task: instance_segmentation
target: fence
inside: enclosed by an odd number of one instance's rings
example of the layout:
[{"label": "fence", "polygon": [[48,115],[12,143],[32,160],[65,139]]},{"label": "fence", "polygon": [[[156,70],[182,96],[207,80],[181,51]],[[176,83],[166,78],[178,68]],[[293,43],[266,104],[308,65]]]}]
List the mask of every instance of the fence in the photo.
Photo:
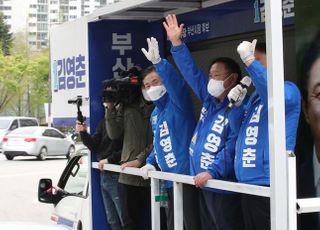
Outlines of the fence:
[{"label": "fence", "polygon": [[[151,181],[151,201],[152,223],[152,230],[160,230],[160,203],[156,201],[156,197],[160,195],[159,180],[164,180],[173,181],[174,201],[174,230],[183,230],[183,197],[182,188],[183,184],[187,184],[194,185],[194,181],[192,176],[156,171],[149,171],[147,175]],[[320,198],[301,199],[297,199],[296,190],[296,159],[294,153],[287,153],[288,169],[287,177],[289,191],[288,196],[288,216],[289,216],[287,225],[289,230],[297,230],[297,214],[312,212],[320,212]],[[254,195],[266,197],[270,197],[271,195],[269,187],[251,185],[212,179],[206,183],[206,187],[214,188],[229,191]],[[146,176],[139,168],[134,168],[128,167],[121,171],[120,165],[106,164],[104,166],[104,170],[121,173],[139,176]],[[98,169],[98,162],[93,162],[91,167]]]}]

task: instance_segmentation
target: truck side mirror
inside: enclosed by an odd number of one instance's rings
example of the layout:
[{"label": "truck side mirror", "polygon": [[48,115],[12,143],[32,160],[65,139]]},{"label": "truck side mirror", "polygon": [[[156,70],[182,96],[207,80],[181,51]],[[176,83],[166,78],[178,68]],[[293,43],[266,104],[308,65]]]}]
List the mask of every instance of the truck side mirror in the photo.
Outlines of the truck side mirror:
[{"label": "truck side mirror", "polygon": [[52,180],[50,179],[40,179],[38,187],[38,198],[39,202],[46,203],[53,203],[53,197],[52,184]]}]

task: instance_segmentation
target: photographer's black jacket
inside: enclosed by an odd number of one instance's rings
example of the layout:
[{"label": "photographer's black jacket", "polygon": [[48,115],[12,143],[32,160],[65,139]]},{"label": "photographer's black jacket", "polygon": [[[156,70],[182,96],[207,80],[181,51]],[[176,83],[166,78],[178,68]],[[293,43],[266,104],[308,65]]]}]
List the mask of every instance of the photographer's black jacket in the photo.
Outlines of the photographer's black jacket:
[{"label": "photographer's black jacket", "polygon": [[121,158],[121,154],[123,138],[122,137],[118,139],[114,140],[111,140],[108,136],[107,131],[105,125],[105,119],[102,119],[97,126],[95,134],[91,135],[86,132],[80,132],[80,135],[84,145],[88,147],[91,151],[96,153],[97,160],[99,161],[103,159],[108,159],[108,162],[112,164],[119,164]]}]

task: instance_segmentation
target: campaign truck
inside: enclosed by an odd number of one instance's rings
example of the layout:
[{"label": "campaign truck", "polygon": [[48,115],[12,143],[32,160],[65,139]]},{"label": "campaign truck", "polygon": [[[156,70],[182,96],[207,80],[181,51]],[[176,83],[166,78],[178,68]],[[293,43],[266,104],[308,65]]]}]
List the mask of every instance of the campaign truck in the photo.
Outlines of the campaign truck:
[{"label": "campaign truck", "polygon": [[[147,0],[120,0],[115,3],[96,10],[91,14],[73,21],[51,27],[50,32],[50,68],[52,100],[51,111],[53,126],[74,126],[77,119],[77,107],[73,104],[68,104],[68,100],[82,97],[81,111],[86,118],[86,125],[94,132],[100,119],[104,117],[104,108],[102,104],[102,81],[119,77],[120,72],[133,66],[138,65],[144,68],[150,65],[140,50],[147,46],[146,39],[151,36],[157,39],[160,49],[160,56],[173,63],[170,51],[171,45],[167,40],[165,31],[162,24],[165,16],[169,14],[176,14],[179,22],[184,24],[182,39],[188,46],[197,64],[203,71],[207,72],[211,61],[220,56],[230,57],[242,64],[237,51],[237,46],[243,41],[251,41],[256,38],[260,41],[266,41],[268,50],[268,78],[278,70],[274,80],[268,82],[269,112],[269,133],[271,176],[271,187],[247,187],[243,184],[231,185],[225,185],[221,182],[210,182],[207,186],[233,191],[271,197],[271,221],[273,229],[292,229],[296,229],[295,219],[288,224],[296,215],[298,200],[294,189],[296,184],[289,189],[289,185],[287,175],[294,175],[295,170],[288,174],[285,157],[279,153],[276,148],[285,148],[284,131],[279,133],[280,126],[275,125],[278,120],[277,116],[284,118],[283,110],[276,111],[283,106],[283,95],[281,89],[283,78],[295,82],[299,81],[296,71],[296,60],[298,60],[294,47],[305,45],[302,41],[297,42],[297,25],[306,28],[301,16],[304,5],[304,0],[253,0],[249,1],[235,0],[185,0],[181,1]],[[78,202],[90,200],[90,205],[78,206],[85,207],[88,211],[85,221],[75,218],[64,217],[63,221],[67,222],[70,228],[78,229],[79,223],[86,224],[85,229],[110,229],[107,223],[100,190],[99,170],[94,165],[96,161],[95,154],[90,152],[88,159],[88,192],[84,200],[78,193],[67,198]],[[159,229],[158,204],[152,196],[152,225],[154,230]],[[154,172],[149,175],[152,179],[151,190],[153,196],[157,191],[157,181],[165,176],[159,172]],[[169,180],[193,184],[193,180],[186,175],[183,179],[177,175],[171,176]],[[175,207],[180,209],[176,217],[175,226],[181,226],[181,202]],[[199,103],[194,97],[195,114],[199,114],[200,108]],[[291,201],[283,198],[283,194],[289,194],[292,190],[291,200],[294,205],[287,205]],[[302,32],[303,38],[310,38],[314,33]],[[281,209],[281,220],[275,217]],[[279,136],[280,142],[275,145],[275,138]],[[277,63],[273,63],[276,57],[281,59]],[[175,189],[176,195],[179,194],[180,189]],[[287,206],[292,211],[289,216]],[[278,94],[277,100],[271,97]],[[118,171],[115,165],[111,170]],[[175,188],[182,184],[174,183]],[[308,207],[301,203],[299,207]],[[240,64],[245,74],[244,65]],[[318,24],[312,28],[319,28]],[[49,202],[53,203],[50,196]]]}]

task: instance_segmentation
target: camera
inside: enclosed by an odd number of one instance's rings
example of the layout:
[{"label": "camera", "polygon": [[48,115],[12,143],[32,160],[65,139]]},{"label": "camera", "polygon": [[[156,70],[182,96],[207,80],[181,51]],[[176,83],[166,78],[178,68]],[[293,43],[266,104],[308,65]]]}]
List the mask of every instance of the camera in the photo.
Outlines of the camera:
[{"label": "camera", "polygon": [[104,102],[110,102],[118,104],[132,104],[138,101],[141,96],[141,84],[142,86],[141,67],[133,67],[128,70],[119,72],[120,78],[114,78],[107,80],[103,81],[103,98]]},{"label": "camera", "polygon": [[[75,104],[77,107],[77,119],[82,125],[83,123],[86,119],[87,118],[82,115],[81,107],[83,103],[83,101],[82,96],[77,96],[77,97],[73,99],[69,99],[68,102],[68,104]],[[87,100],[88,100],[88,98],[84,99]]]},{"label": "camera", "polygon": [[78,106],[82,106],[82,96],[77,96],[77,97],[73,99],[69,99],[68,102],[68,104],[74,104]]}]

